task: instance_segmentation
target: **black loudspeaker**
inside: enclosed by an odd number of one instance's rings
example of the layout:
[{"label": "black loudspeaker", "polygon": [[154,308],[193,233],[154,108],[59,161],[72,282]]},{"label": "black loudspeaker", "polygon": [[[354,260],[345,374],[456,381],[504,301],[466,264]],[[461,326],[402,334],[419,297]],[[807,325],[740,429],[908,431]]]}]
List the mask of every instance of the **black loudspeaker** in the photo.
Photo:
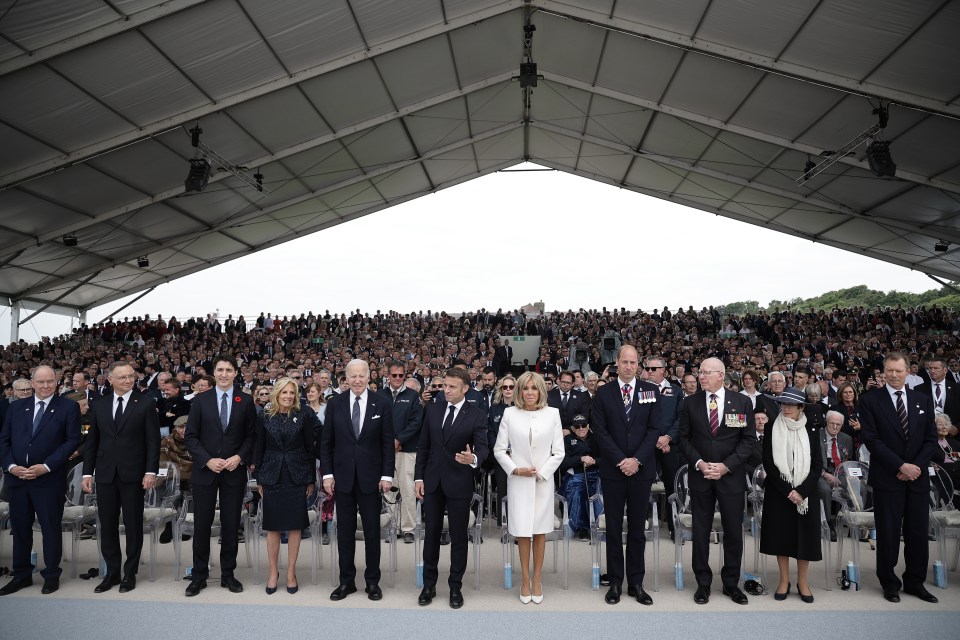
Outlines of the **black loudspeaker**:
[{"label": "black loudspeaker", "polygon": [[184,183],[185,191],[202,191],[208,184],[211,167],[210,163],[204,158],[195,158],[190,161],[190,171]]},{"label": "black loudspeaker", "polygon": [[874,141],[866,148],[866,157],[869,165],[874,174],[880,177],[895,177],[896,171],[896,165],[892,160],[889,149],[890,141]]},{"label": "black loudspeaker", "polygon": [[614,338],[607,337],[603,339],[603,351],[614,351],[616,347],[616,342]]}]

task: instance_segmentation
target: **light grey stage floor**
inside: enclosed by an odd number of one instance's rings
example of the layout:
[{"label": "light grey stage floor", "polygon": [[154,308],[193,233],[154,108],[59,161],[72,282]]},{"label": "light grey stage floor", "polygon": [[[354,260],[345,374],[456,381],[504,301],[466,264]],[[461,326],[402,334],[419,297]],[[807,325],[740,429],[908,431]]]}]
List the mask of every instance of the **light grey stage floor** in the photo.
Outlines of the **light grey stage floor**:
[{"label": "light grey stage floor", "polygon": [[[503,590],[502,554],[499,535],[485,528],[486,539],[481,548],[481,589],[474,590],[472,560],[464,580],[465,607],[455,612],[448,607],[445,569],[449,547],[442,547],[439,595],[430,607],[417,607],[413,545],[398,544],[397,587],[389,588],[386,572],[382,581],[384,600],[374,604],[361,591],[336,604],[328,599],[331,590],[330,547],[322,547],[324,565],[317,585],[311,584],[311,547],[305,542],[298,565],[300,592],[290,596],[283,588],[269,597],[254,581],[241,544],[237,577],[244,583],[245,593],[232,595],[213,579],[199,597],[188,599],[182,594],[187,582],[174,580],[173,545],[160,545],[157,581],[149,582],[147,565],[142,565],[136,591],[123,595],[115,589],[99,596],[92,591],[98,581],[70,580],[71,561],[65,561],[61,591],[42,597],[39,578],[35,586],[0,600],[0,638],[67,638],[90,633],[99,638],[150,639],[182,636],[212,638],[314,637],[361,638],[384,636],[425,639],[482,634],[487,638],[580,638],[611,634],[642,637],[696,634],[797,638],[826,637],[883,639],[897,637],[953,637],[960,624],[960,577],[949,571],[950,586],[945,590],[926,585],[941,601],[933,606],[906,594],[899,605],[884,601],[874,575],[875,554],[861,542],[862,590],[841,591],[830,570],[831,592],[824,589],[823,563],[813,563],[811,574],[815,604],[806,605],[793,593],[785,602],[776,602],[771,595],[750,598],[749,606],[738,606],[720,594],[719,577],[715,576],[712,600],[705,606],[694,605],[689,543],[683,546],[686,590],[678,592],[674,585],[674,546],[668,536],[661,543],[660,592],[653,592],[653,547],[648,543],[646,588],[654,598],[654,606],[645,607],[626,597],[615,607],[603,602],[604,589],[590,590],[590,544],[574,541],[570,545],[570,589],[563,590],[561,573],[552,574],[552,549],[548,544],[543,605],[520,604],[515,574],[513,591]],[[83,541],[78,565],[82,573],[97,563],[95,541]],[[747,571],[752,570],[752,537],[746,536]],[[0,565],[10,565],[10,540],[7,536]],[[767,582],[775,581],[775,560],[767,559]],[[265,544],[261,544],[261,579],[266,575]],[[715,574],[720,546],[711,546]],[[188,542],[184,546],[185,565],[191,562]],[[387,545],[382,543],[384,568],[387,564]],[[144,558],[149,557],[149,540],[145,541]],[[358,543],[358,560],[362,563],[362,543]],[[931,543],[931,563],[937,548]],[[216,565],[210,575],[220,575]]]}]

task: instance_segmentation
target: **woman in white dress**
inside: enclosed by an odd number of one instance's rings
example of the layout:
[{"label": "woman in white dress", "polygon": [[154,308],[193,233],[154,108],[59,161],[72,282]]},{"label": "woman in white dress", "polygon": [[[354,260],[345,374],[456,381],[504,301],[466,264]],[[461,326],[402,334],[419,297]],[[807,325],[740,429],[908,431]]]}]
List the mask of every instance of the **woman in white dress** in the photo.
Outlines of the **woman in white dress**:
[{"label": "woman in white dress", "polygon": [[[543,377],[535,372],[526,372],[517,379],[514,406],[504,410],[494,451],[495,458],[507,474],[508,516],[508,532],[517,539],[522,573],[520,600],[525,604],[532,601],[537,604],[543,601],[541,578],[545,547],[545,534],[554,530],[554,474],[564,458],[563,436],[559,410],[547,406],[547,392]],[[530,562],[531,541],[533,549],[533,570],[531,581]]]}]

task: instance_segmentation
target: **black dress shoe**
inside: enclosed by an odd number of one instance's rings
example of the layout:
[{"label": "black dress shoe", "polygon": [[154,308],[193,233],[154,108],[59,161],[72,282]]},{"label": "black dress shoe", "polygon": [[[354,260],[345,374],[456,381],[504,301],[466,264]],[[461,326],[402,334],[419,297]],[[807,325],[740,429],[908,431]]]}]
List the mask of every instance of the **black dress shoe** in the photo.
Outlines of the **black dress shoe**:
[{"label": "black dress shoe", "polygon": [[199,594],[201,590],[206,588],[207,584],[205,579],[193,579],[186,588],[185,593],[186,597],[193,597]]},{"label": "black dress shoe", "polygon": [[10,595],[22,589],[33,585],[32,576],[25,579],[14,578],[2,588],[0,588],[0,596]]},{"label": "black dress shoe", "polygon": [[339,601],[343,599],[348,595],[356,592],[358,590],[353,582],[348,584],[341,584],[330,594],[330,599],[334,601]]},{"label": "black dress shoe", "polygon": [[44,583],[42,588],[41,593],[45,595],[53,593],[58,590],[60,585],[58,577],[44,579]]},{"label": "black dress shoe", "polygon": [[938,603],[939,601],[937,597],[931,594],[925,587],[921,586],[916,589],[904,589],[904,593],[914,596],[928,603]]},{"label": "black dress shoe", "polygon": [[694,595],[694,602],[697,604],[705,604],[709,602],[710,596],[710,587],[701,585],[697,589]]},{"label": "black dress shoe", "polygon": [[649,606],[653,604],[652,597],[641,587],[631,586],[627,588],[629,597],[635,597],[638,603]]},{"label": "black dress shoe", "polygon": [[382,599],[383,595],[381,588],[377,584],[372,584],[366,586],[365,591],[367,594],[369,599],[373,601],[378,601]]},{"label": "black dress shoe", "polygon": [[897,591],[885,591],[882,596],[888,601],[892,603],[899,603],[900,599],[899,595]]},{"label": "black dress shoe", "polygon": [[114,586],[120,584],[121,580],[120,576],[107,574],[101,582],[95,589],[95,593],[103,593],[110,590]]},{"label": "black dress shoe", "polygon": [[243,586],[233,575],[229,576],[221,577],[221,588],[227,588],[232,593],[243,593]]},{"label": "black dress shoe", "polygon": [[621,589],[621,585],[617,584],[611,584],[605,596],[605,602],[612,605],[619,603],[622,591]]},{"label": "black dress shoe", "polygon": [[462,607],[464,603],[464,599],[462,593],[460,589],[455,589],[451,588],[449,599],[450,607],[454,609],[458,609]]},{"label": "black dress shoe", "polygon": [[418,598],[418,605],[422,606],[426,606],[430,604],[436,595],[435,587],[429,587],[425,586],[422,590]]},{"label": "black dress shoe", "polygon": [[748,599],[745,593],[738,587],[734,586],[735,587],[724,587],[722,591],[723,595],[730,597],[733,602],[740,605],[744,605],[748,604]]},{"label": "black dress shoe", "polygon": [[136,575],[128,575],[123,578],[120,583],[119,588],[119,593],[126,593],[135,589],[136,587]]},{"label": "black dress shoe", "polygon": [[837,534],[835,530],[831,528],[830,533],[830,541],[833,542],[837,542]]},{"label": "black dress shoe", "polygon": [[406,544],[411,544],[415,542],[415,536],[413,533],[407,532],[402,535],[403,541]]}]

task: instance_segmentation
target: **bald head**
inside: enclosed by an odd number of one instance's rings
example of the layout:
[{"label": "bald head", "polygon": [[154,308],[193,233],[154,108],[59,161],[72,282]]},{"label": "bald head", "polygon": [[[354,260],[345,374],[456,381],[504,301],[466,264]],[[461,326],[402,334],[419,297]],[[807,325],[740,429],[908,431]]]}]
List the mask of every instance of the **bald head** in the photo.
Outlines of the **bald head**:
[{"label": "bald head", "polygon": [[725,374],[725,367],[722,361],[716,358],[708,358],[702,362],[699,371],[699,379],[702,388],[711,393],[718,391],[723,386],[723,382]]}]

